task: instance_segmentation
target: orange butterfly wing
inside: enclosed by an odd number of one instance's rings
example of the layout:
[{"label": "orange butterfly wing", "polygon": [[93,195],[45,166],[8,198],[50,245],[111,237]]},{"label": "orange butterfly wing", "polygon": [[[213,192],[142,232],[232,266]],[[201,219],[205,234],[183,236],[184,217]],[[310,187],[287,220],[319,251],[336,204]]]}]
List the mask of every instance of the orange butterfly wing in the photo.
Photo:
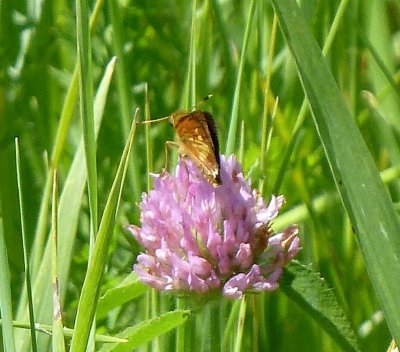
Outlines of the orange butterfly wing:
[{"label": "orange butterfly wing", "polygon": [[180,154],[188,156],[196,165],[201,171],[208,181],[215,186],[221,184],[220,173],[220,168],[219,147],[215,123],[212,117],[208,112],[196,111],[190,113],[184,112],[177,112],[171,115],[172,122],[180,141],[179,146]]}]

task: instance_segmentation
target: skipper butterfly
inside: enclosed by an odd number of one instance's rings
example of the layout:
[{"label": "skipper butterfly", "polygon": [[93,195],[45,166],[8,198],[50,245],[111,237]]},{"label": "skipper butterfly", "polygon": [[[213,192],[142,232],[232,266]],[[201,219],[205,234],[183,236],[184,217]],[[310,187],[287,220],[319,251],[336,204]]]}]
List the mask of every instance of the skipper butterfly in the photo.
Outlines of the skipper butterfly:
[{"label": "skipper butterfly", "polygon": [[219,146],[215,121],[210,113],[198,110],[192,112],[182,111],[178,111],[166,117],[160,119],[144,121],[140,123],[150,123],[164,120],[168,120],[173,126],[179,139],[178,143],[168,141],[165,145],[172,145],[177,147],[180,155],[189,157],[200,170],[207,180],[215,187],[221,184],[220,171],[220,163]]}]

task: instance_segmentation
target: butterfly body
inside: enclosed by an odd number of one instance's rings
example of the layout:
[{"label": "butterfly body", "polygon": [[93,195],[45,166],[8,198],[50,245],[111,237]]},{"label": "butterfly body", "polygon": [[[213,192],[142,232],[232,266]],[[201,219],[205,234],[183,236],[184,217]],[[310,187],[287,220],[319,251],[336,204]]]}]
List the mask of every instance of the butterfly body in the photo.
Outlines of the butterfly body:
[{"label": "butterfly body", "polygon": [[179,139],[178,145],[180,155],[189,157],[193,161],[203,174],[208,181],[214,186],[221,184],[220,171],[220,165],[219,146],[215,122],[210,113],[202,111],[184,112],[186,111],[178,111],[170,115],[169,119],[174,128]]}]

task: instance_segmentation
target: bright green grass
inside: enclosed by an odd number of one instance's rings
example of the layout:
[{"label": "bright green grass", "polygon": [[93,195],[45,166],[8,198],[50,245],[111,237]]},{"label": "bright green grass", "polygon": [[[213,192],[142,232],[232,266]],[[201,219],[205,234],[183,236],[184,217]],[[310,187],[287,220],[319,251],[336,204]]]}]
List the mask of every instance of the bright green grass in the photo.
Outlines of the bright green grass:
[{"label": "bright green grass", "polygon": [[[344,350],[385,351],[394,336],[400,343],[400,279],[400,242],[397,209],[400,196],[399,169],[400,96],[398,84],[400,57],[400,4],[395,1],[302,1],[301,11],[293,0],[251,1],[99,1],[84,12],[86,2],[0,0],[0,288],[1,328],[0,351],[32,351],[29,316],[35,318],[37,351],[64,351],[63,330],[66,350],[84,351],[88,339],[89,350],[129,351],[137,347],[140,351],[337,351]],[[200,307],[184,299],[158,294],[140,283],[131,271],[140,248],[124,228],[128,223],[140,224],[137,204],[149,185],[148,172],[160,172],[164,165],[164,142],[174,138],[172,128],[165,123],[130,128],[138,107],[138,119],[162,117],[178,109],[191,107],[209,93],[214,96],[200,107],[211,112],[216,119],[222,152],[242,155],[244,171],[267,200],[273,191],[285,195],[287,201],[282,214],[274,223],[276,230],[294,222],[301,226],[302,249],[295,264],[287,270],[276,293],[251,296],[237,303],[221,299]],[[23,250],[23,232],[26,242],[34,312],[29,313]],[[61,300],[62,316],[53,317],[53,297]],[[55,267],[58,273],[59,295],[54,295]],[[16,165],[15,136],[19,145],[18,169]],[[54,179],[58,181],[58,197],[53,194]],[[279,25],[274,32],[274,5]],[[95,331],[89,327],[96,313]],[[83,64],[78,71],[78,56]],[[86,169],[85,156],[90,160]]]}]

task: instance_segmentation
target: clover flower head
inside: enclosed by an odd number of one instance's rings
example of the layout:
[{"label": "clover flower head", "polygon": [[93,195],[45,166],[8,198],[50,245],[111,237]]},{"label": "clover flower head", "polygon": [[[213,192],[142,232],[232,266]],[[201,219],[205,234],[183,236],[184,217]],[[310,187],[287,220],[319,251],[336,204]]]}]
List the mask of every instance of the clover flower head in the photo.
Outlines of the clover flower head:
[{"label": "clover flower head", "polygon": [[141,245],[145,248],[145,252],[138,255],[134,270],[142,281],[159,290],[176,292],[206,294],[221,291],[224,296],[238,299],[246,292],[270,291],[276,289],[283,269],[297,253],[300,249],[297,225],[293,225],[278,233],[272,233],[271,222],[277,215],[284,202],[284,196],[273,196],[267,206],[257,191],[252,189],[249,182],[244,179],[240,165],[234,156],[227,157],[220,155],[222,184],[216,187],[207,182],[192,161],[187,158],[181,158],[173,176],[165,172],[160,175],[154,175],[154,188],[148,194],[144,193],[140,204],[141,216],[141,227],[130,225],[129,229]]}]

